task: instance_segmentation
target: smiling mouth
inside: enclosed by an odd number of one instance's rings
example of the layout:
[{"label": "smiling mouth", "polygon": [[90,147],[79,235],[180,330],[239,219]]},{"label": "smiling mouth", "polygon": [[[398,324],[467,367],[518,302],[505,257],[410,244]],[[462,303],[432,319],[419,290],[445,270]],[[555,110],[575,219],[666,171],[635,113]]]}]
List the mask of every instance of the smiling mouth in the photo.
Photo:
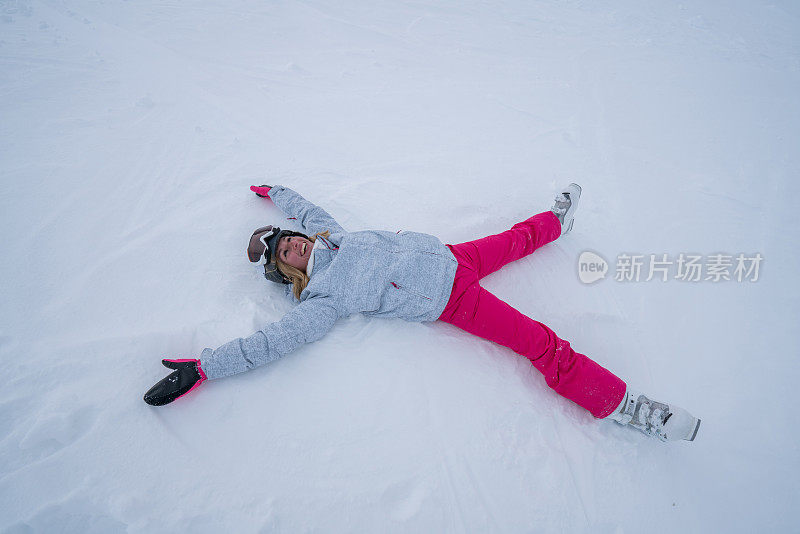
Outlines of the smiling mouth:
[{"label": "smiling mouth", "polygon": [[301,255],[302,256],[304,256],[306,251],[307,245],[308,244],[304,243],[302,248]]}]

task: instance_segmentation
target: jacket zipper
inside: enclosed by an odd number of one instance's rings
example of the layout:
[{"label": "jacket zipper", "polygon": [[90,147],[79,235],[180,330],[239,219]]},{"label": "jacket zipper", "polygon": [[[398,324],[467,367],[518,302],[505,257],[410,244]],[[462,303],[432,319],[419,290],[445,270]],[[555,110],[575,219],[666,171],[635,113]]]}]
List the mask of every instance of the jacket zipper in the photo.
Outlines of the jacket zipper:
[{"label": "jacket zipper", "polygon": [[327,250],[337,250],[340,248],[325,238],[321,236],[318,236],[318,238],[322,239],[323,244],[329,249]]}]

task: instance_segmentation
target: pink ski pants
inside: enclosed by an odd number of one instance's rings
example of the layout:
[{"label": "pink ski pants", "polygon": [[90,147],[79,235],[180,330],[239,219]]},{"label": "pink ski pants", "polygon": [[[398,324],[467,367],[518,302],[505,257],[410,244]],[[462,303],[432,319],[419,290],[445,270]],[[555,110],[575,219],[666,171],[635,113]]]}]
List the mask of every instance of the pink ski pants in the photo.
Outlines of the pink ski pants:
[{"label": "pink ski pants", "polygon": [[574,351],[566,340],[561,339],[545,325],[526,316],[479,285],[479,280],[510,262],[524,257],[560,236],[561,224],[554,214],[549,211],[534,216],[513,226],[510,230],[469,242],[448,246],[459,262],[450,299],[439,319],[480,337],[507,347],[524,356],[544,375],[547,384],[556,392],[586,409],[597,418],[607,417],[619,405],[626,390],[626,384],[619,378],[586,356]]}]

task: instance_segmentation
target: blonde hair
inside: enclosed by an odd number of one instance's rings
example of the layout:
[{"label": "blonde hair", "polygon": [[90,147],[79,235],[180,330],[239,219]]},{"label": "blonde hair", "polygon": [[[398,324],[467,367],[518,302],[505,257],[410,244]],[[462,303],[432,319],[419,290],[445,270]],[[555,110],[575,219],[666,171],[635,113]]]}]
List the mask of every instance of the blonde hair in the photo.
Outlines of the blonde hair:
[{"label": "blonde hair", "polygon": [[[293,286],[292,291],[294,296],[299,300],[301,292],[303,291],[310,281],[310,277],[304,272],[283,262],[279,259],[275,257],[276,265],[283,274],[290,279]],[[317,233],[308,239],[313,243],[315,243],[317,237],[320,236],[327,239],[330,235],[330,231],[326,230],[326,231]]]}]

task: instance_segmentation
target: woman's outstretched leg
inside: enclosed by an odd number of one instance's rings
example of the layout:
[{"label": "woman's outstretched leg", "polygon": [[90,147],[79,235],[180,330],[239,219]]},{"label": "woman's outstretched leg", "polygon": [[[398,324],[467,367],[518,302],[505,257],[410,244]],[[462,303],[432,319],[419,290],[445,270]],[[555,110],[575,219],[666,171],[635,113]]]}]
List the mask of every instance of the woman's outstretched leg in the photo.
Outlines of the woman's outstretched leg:
[{"label": "woman's outstretched leg", "polygon": [[536,215],[524,221],[517,223],[510,229],[501,233],[475,240],[455,245],[448,245],[454,254],[459,264],[466,264],[472,266],[479,279],[491,274],[510,262],[517,260],[530,254],[542,246],[557,239],[561,234],[561,224],[557,216],[551,210]]},{"label": "woman's outstretched leg", "polygon": [[566,340],[561,339],[548,327],[528,317],[480,286],[471,272],[460,266],[456,278],[456,286],[451,295],[451,299],[440,319],[475,335],[505,346],[526,357],[543,374],[548,385],[559,394],[585,408],[597,418],[603,418],[611,414],[620,404],[626,391],[626,385],[621,379],[586,356],[574,351]]},{"label": "woman's outstretched leg", "polygon": [[469,265],[480,279],[496,271],[505,265],[530,254],[537,249],[571,230],[575,212],[578,206],[581,193],[580,186],[573,183],[563,189],[557,197],[550,211],[541,213],[514,225],[511,229],[501,233],[456,245],[449,245],[460,265]]}]

